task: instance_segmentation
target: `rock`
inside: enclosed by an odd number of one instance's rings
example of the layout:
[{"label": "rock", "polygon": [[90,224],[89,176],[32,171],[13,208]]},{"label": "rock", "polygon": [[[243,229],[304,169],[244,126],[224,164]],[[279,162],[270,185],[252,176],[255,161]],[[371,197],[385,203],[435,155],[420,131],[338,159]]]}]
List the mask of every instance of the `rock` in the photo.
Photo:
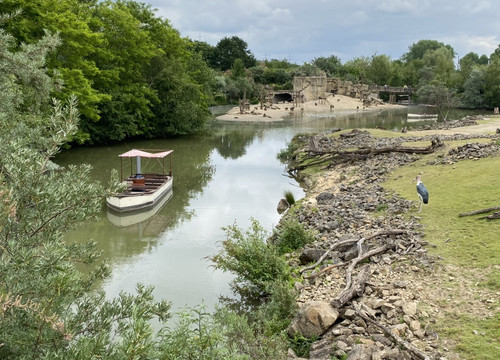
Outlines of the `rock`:
[{"label": "rock", "polygon": [[278,204],[277,209],[278,213],[281,214],[289,208],[289,204],[288,203],[285,199],[281,199]]},{"label": "rock", "polygon": [[416,315],[417,311],[417,303],[415,302],[405,302],[407,303],[403,304],[403,311],[406,315],[411,316],[412,316]]},{"label": "rock", "polygon": [[335,195],[331,193],[327,192],[323,192],[316,197],[316,202],[317,200],[318,205],[322,205],[330,203],[334,198],[335,200]]},{"label": "rock", "polygon": [[306,360],[308,359],[298,357],[293,350],[289,348],[287,354],[287,360]]},{"label": "rock", "polygon": [[370,346],[366,346],[358,344],[353,347],[353,348],[349,353],[347,360],[371,360],[372,356],[373,348]]},{"label": "rock", "polygon": [[339,314],[337,310],[332,307],[328,302],[320,301],[314,301],[303,306],[293,320],[287,330],[288,334],[293,337],[295,334],[299,334],[307,338],[317,337],[325,333],[328,329],[337,319]]},{"label": "rock", "polygon": [[303,266],[312,262],[316,262],[324,253],[324,250],[317,249],[305,248],[301,253],[299,257],[300,262]]},{"label": "rock", "polygon": [[332,338],[327,337],[313,343],[310,348],[309,354],[309,358],[318,360],[321,359],[326,359],[324,360],[330,359],[331,355],[335,350],[334,344]]},{"label": "rock", "polygon": [[409,325],[411,330],[414,331],[420,330],[421,329],[421,325],[419,321],[415,320],[411,321]]}]

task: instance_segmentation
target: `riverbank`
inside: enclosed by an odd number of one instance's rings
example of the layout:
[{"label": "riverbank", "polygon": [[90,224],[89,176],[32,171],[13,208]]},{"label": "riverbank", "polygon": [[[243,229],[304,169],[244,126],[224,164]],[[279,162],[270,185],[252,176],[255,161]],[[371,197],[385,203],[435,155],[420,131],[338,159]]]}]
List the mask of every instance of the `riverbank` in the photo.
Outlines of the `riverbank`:
[{"label": "riverbank", "polygon": [[[442,129],[432,129],[402,134],[377,130],[322,134],[298,139],[299,149],[293,154],[302,160],[294,166],[307,185],[307,194],[293,213],[306,228],[317,231],[317,241],[290,261],[306,279],[297,286],[302,317],[311,303],[323,303],[336,311],[338,317],[320,331],[319,340],[312,344],[309,359],[318,359],[359,355],[353,358],[390,359],[426,356],[437,359],[474,359],[480,352],[483,359],[493,359],[493,354],[498,354],[498,333],[494,335],[495,321],[499,317],[498,290],[494,285],[499,273],[498,257],[487,255],[498,250],[499,223],[479,223],[474,218],[468,228],[463,228],[465,220],[458,220],[457,213],[473,206],[487,208],[500,198],[490,167],[498,165],[500,117],[479,119],[475,125]],[[421,173],[431,193],[431,202],[418,212],[418,200],[412,178]],[[461,182],[452,181],[454,172],[465,186],[474,187],[474,197],[483,201],[475,202],[449,194],[449,189],[462,194]],[[354,284],[358,286],[347,301],[345,297]],[[367,253],[373,253],[368,264],[361,259]],[[416,150],[430,148],[435,145],[427,155]],[[467,247],[481,249],[474,253]],[[465,176],[473,170],[472,178]]]},{"label": "riverbank", "polygon": [[313,114],[331,114],[332,116],[338,113],[377,111],[388,109],[403,108],[402,105],[389,104],[381,102],[381,103],[368,106],[364,106],[362,100],[353,98],[348,96],[339,95],[329,96],[323,101],[318,100],[305,102],[298,107],[294,107],[292,103],[284,103],[274,104],[261,109],[259,105],[250,105],[250,110],[241,114],[239,107],[234,107],[225,114],[216,117],[217,120],[248,122],[270,122],[281,121],[288,117],[298,114],[306,115]]}]

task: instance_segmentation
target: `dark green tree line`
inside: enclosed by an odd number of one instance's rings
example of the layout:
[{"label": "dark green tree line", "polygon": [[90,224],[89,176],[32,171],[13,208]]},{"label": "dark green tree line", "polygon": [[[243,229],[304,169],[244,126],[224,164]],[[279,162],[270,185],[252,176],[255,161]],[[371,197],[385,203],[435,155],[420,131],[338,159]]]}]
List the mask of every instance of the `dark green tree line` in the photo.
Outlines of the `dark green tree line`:
[{"label": "dark green tree line", "polygon": [[105,1],[89,0],[85,1],[73,0],[52,1],[46,0],[1,0],[0,13],[8,13],[18,9],[22,12],[14,18],[2,23],[1,27],[14,36],[18,47],[22,43],[36,43],[44,34],[44,29],[59,34],[62,43],[48,59],[47,65],[50,70],[61,74],[62,87],[52,94],[63,101],[73,94],[79,98],[78,107],[81,114],[79,130],[72,139],[79,142],[102,143],[137,137],[156,137],[197,132],[202,129],[209,115],[208,109],[215,84],[215,74],[199,56],[189,50],[189,41],[181,38],[178,32],[170,26],[169,22],[156,16],[150,5],[127,0]]}]

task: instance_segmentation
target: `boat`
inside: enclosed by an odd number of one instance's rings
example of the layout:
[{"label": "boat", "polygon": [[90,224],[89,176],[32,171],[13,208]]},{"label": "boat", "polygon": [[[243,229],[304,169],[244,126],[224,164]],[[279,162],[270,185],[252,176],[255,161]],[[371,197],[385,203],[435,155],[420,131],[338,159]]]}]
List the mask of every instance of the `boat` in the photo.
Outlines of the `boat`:
[{"label": "boat", "polygon": [[112,209],[108,207],[107,212],[107,218],[110,223],[117,227],[122,228],[144,223],[145,224],[153,219],[157,216],[159,212],[170,199],[174,195],[171,188],[164,196],[151,207],[146,209],[142,209],[133,211],[119,212]]},{"label": "boat", "polygon": [[438,114],[419,114],[409,113],[407,115],[407,119],[410,121],[431,120],[437,120],[438,118]]},{"label": "boat", "polygon": [[[150,152],[138,149],[132,149],[120,155],[121,171],[120,177],[121,181],[125,183],[126,189],[122,192],[107,198],[106,200],[108,208],[116,212],[121,213],[144,211],[154,208],[172,192],[173,181],[172,170],[172,159],[171,155],[174,150],[155,150],[155,152]],[[141,173],[141,158],[161,160],[161,172],[157,173]],[[126,178],[123,177],[123,159],[130,158],[130,175]],[[170,165],[168,172],[165,166],[165,160],[168,156]],[[135,173],[133,173],[133,158],[136,159]]]}]

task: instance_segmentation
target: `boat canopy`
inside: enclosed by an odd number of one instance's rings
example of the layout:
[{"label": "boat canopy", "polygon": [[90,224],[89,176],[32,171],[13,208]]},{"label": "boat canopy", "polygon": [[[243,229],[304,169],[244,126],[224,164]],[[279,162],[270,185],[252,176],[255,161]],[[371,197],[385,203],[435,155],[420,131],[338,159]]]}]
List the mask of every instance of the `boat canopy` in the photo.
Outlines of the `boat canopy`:
[{"label": "boat canopy", "polygon": [[163,158],[167,156],[173,152],[173,150],[164,151],[156,153],[152,153],[141,150],[135,149],[133,149],[119,155],[119,157],[124,158],[140,157],[145,158]]}]

